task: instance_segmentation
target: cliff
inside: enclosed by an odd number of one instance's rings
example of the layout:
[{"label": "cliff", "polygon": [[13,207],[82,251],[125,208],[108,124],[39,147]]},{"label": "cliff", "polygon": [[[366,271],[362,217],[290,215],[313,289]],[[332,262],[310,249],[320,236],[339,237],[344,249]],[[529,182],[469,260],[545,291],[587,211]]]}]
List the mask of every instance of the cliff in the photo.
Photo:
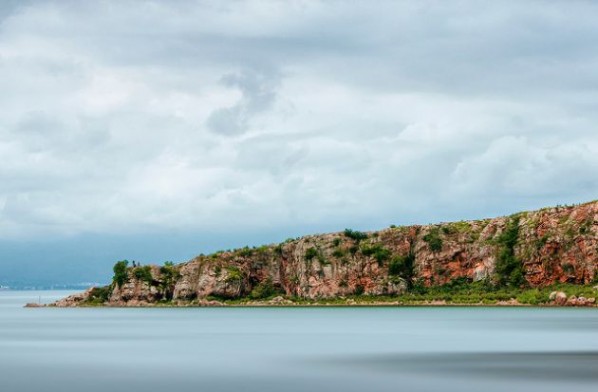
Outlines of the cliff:
[{"label": "cliff", "polygon": [[245,248],[200,256],[179,265],[132,267],[123,262],[117,263],[114,283],[108,287],[91,289],[84,293],[57,302],[56,306],[74,306],[84,303],[131,306],[165,302],[176,304],[205,303],[209,300],[271,298],[278,295],[288,298],[308,299],[366,295],[375,296],[395,296],[420,288],[446,285],[456,281],[473,282],[483,281],[494,286],[509,287],[542,287],[557,283],[588,284],[595,282],[598,275],[598,201],[579,205],[549,208],[491,219],[388,228],[378,231],[365,233],[349,230],[342,232],[307,236],[257,248]]}]

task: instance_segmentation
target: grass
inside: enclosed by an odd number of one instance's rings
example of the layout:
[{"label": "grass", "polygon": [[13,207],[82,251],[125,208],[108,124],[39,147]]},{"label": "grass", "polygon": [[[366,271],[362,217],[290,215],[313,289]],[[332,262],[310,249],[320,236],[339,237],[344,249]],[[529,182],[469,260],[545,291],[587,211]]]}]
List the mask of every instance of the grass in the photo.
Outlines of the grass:
[{"label": "grass", "polygon": [[[424,287],[415,285],[411,292],[398,295],[368,295],[358,288],[354,295],[331,298],[320,298],[314,299],[286,296],[285,298],[291,300],[294,306],[346,306],[348,300],[352,300],[358,305],[370,306],[381,305],[426,305],[436,301],[441,301],[449,305],[485,305],[490,306],[515,299],[519,304],[533,306],[549,305],[549,294],[554,291],[561,291],[570,296],[598,297],[598,290],[588,285],[584,286],[571,284],[557,284],[541,288],[523,289],[494,286],[487,282],[469,282],[463,279],[458,279],[448,284],[434,287]],[[242,298],[222,300],[224,304],[231,306],[243,306],[258,296],[254,295],[248,298]]]}]

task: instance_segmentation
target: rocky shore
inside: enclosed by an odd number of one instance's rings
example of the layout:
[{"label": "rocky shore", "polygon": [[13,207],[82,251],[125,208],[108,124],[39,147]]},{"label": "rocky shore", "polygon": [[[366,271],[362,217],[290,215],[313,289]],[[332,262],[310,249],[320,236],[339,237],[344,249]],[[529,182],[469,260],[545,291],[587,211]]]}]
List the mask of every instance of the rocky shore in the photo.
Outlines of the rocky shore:
[{"label": "rocky shore", "polygon": [[[377,305],[433,305],[468,304],[503,305],[514,306],[524,303],[533,295],[529,303],[556,306],[596,306],[592,286],[598,277],[598,201],[575,206],[561,206],[490,219],[397,227],[393,226],[379,231],[361,232],[348,229],[342,232],[306,236],[266,246],[221,251],[210,255],[201,255],[185,263],[141,266],[122,261],[116,264],[113,284],[106,287],[91,289],[56,302],[56,307],[94,306],[305,306],[334,304],[338,306]],[[450,298],[450,287],[457,287],[464,292],[473,292],[472,297]],[[555,286],[554,292],[526,294],[525,290],[550,287]],[[558,290],[559,283],[584,289],[568,293]],[[483,296],[482,282],[492,294],[490,303]],[[434,288],[448,288],[435,299]],[[468,284],[478,291],[471,291]]]}]

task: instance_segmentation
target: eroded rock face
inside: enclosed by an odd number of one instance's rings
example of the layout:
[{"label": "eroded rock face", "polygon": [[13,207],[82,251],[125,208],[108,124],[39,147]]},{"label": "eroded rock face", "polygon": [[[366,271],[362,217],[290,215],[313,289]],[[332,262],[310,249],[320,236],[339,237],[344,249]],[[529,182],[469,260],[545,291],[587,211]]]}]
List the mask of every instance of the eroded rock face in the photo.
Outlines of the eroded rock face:
[{"label": "eroded rock face", "polygon": [[69,296],[65,298],[61,299],[53,304],[54,306],[59,307],[76,307],[81,305],[89,296],[93,289],[92,287],[81,293],[77,293]]},{"label": "eroded rock face", "polygon": [[[491,219],[422,226],[396,227],[368,233],[366,238],[344,233],[313,235],[286,241],[282,244],[222,252],[209,256],[199,256],[175,267],[179,276],[167,284],[158,267],[152,267],[152,281],[136,279],[131,273],[129,282],[113,290],[109,302],[113,304],[150,303],[165,298],[170,291],[173,300],[205,299],[209,297],[228,298],[245,297],[265,286],[270,292],[306,298],[333,297],[355,294],[388,295],[403,293],[409,284],[440,285],[461,278],[473,281],[496,278],[499,255],[506,250],[503,235],[514,216]],[[523,277],[531,286],[542,286],[560,282],[588,284],[596,278],[598,267],[598,201],[572,207],[557,207],[516,215],[517,233],[511,251],[521,265]]]}]

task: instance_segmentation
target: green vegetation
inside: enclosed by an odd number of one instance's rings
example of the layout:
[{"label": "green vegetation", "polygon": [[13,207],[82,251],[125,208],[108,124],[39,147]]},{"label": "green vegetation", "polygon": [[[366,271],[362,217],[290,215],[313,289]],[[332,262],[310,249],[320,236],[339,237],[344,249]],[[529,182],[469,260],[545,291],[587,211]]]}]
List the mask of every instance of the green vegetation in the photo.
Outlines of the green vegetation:
[{"label": "green vegetation", "polygon": [[413,278],[415,274],[414,269],[415,255],[411,252],[407,255],[398,255],[393,257],[389,265],[389,275],[392,277],[402,277],[407,283],[409,289],[413,286]]},{"label": "green vegetation", "polygon": [[549,236],[550,235],[546,234],[536,241],[536,249],[539,250],[543,248],[546,244],[549,239]]},{"label": "green vegetation", "polygon": [[112,291],[112,286],[105,286],[103,287],[96,287],[92,288],[88,297],[85,301],[85,305],[101,305],[108,301]]},{"label": "green vegetation", "polygon": [[315,248],[308,248],[305,253],[305,257],[306,261],[310,261],[314,258],[318,256],[319,253],[317,249]]},{"label": "green vegetation", "polygon": [[332,252],[332,256],[340,259],[341,258],[345,255],[345,253],[342,249],[338,248],[337,248]]},{"label": "green vegetation", "polygon": [[275,246],[274,251],[277,255],[282,255],[283,253],[283,248],[282,244],[279,244]]},{"label": "green vegetation", "polygon": [[174,290],[174,286],[176,282],[180,277],[180,273],[173,263],[168,261],[160,268],[160,272],[161,278],[160,287],[164,295],[164,299],[168,300],[172,299],[173,294]]},{"label": "green vegetation", "polygon": [[251,257],[253,254],[253,249],[252,249],[247,246],[245,246],[239,250],[239,255],[242,257]]},{"label": "green vegetation", "polygon": [[429,249],[433,252],[438,252],[442,250],[442,245],[443,243],[441,238],[440,237],[440,231],[438,227],[434,227],[430,229],[430,230],[423,238],[424,241],[428,243]]},{"label": "green vegetation", "polygon": [[363,295],[365,290],[364,286],[359,284],[355,286],[354,295],[359,296]]},{"label": "green vegetation", "polygon": [[517,243],[519,234],[519,225],[520,219],[518,215],[513,215],[509,220],[504,230],[497,239],[498,249],[498,256],[496,264],[496,277],[497,283],[501,286],[509,286],[518,287],[524,284],[525,280],[523,270],[523,263],[515,255],[515,247]]},{"label": "green vegetation", "polygon": [[129,263],[128,260],[122,260],[117,262],[116,262],[113,268],[114,275],[113,279],[113,283],[120,287],[125,284],[128,280],[128,275],[127,268]]},{"label": "green vegetation", "polygon": [[242,281],[243,279],[243,274],[241,270],[237,267],[233,266],[229,266],[227,267],[226,268],[227,272],[227,276],[225,280],[228,283],[237,283]]},{"label": "green vegetation", "polygon": [[361,251],[363,255],[368,256],[373,256],[376,260],[379,266],[384,265],[384,262],[388,260],[391,255],[391,251],[385,248],[380,244],[373,245],[366,245],[361,247]]},{"label": "green vegetation", "polygon": [[137,280],[140,280],[150,284],[152,283],[153,279],[150,266],[144,266],[142,267],[138,267],[134,268],[133,272],[134,276]]},{"label": "green vegetation", "polygon": [[282,292],[276,288],[273,284],[271,278],[261,282],[255,286],[249,295],[249,298],[256,300],[259,299],[267,299],[279,294]]},{"label": "green vegetation", "polygon": [[339,238],[334,238],[333,242],[332,243],[334,247],[338,247],[341,243],[341,239]]},{"label": "green vegetation", "polygon": [[345,236],[354,240],[358,242],[362,240],[367,239],[368,237],[367,233],[362,232],[353,230],[348,228],[344,230],[344,234]]}]

